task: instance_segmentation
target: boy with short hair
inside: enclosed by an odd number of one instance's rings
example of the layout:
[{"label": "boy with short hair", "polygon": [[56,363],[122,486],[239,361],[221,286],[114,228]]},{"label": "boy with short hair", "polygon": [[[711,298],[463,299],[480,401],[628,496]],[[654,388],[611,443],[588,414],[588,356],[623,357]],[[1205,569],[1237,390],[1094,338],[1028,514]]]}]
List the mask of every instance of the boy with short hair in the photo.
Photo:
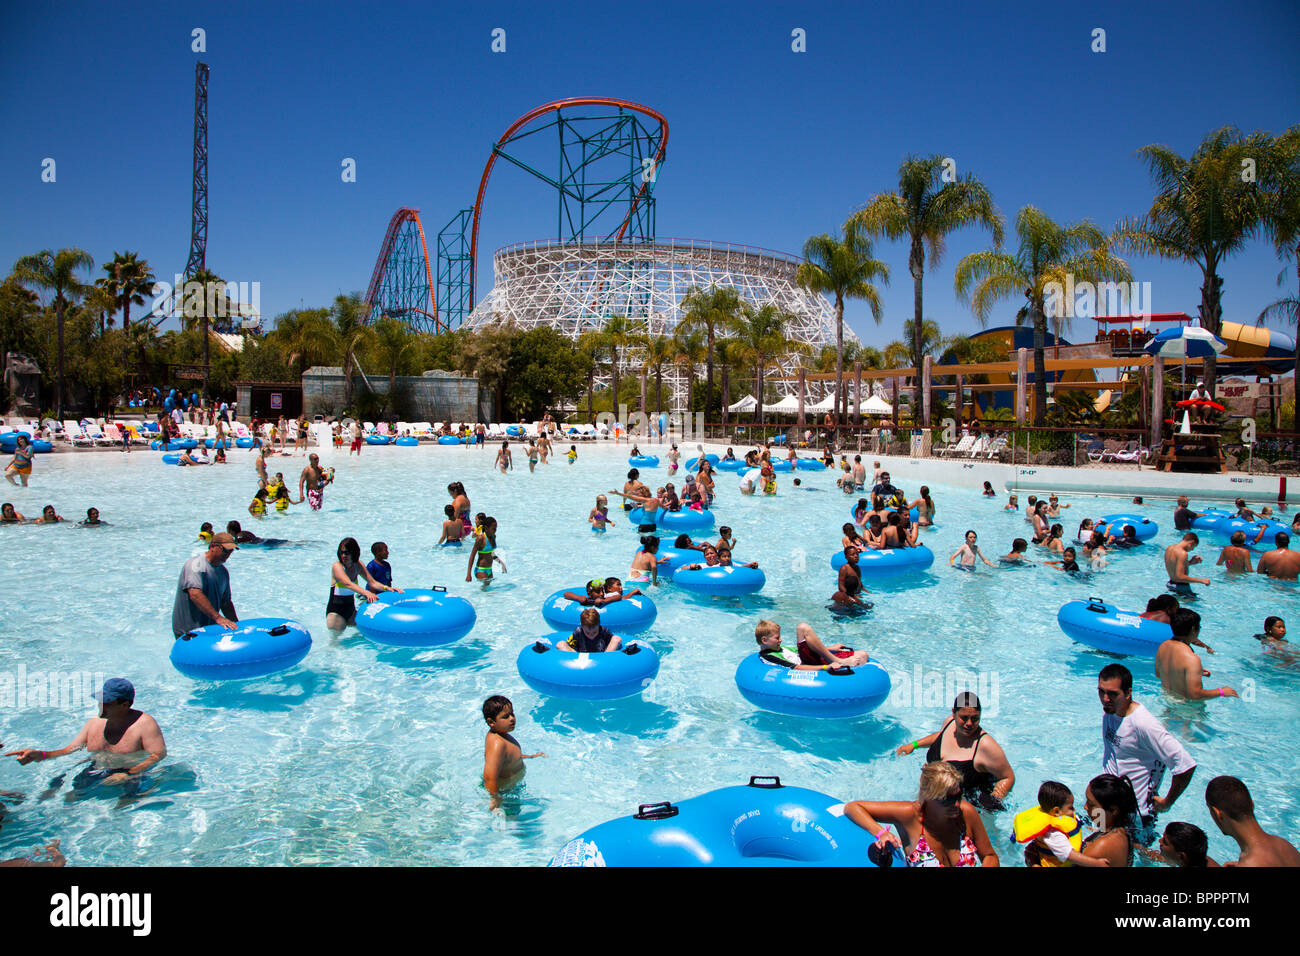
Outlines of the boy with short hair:
[{"label": "boy with short hair", "polygon": [[1026,865],[1052,867],[1076,865],[1090,867],[1105,867],[1109,865],[1108,860],[1086,857],[1081,851],[1082,845],[1081,826],[1074,810],[1074,796],[1065,784],[1054,781],[1045,781],[1038,790],[1038,806],[1017,814],[1013,823],[1016,842],[1026,843],[1025,855]]},{"label": "boy with short hair", "polygon": [[829,670],[833,668],[862,666],[870,660],[867,651],[854,651],[842,644],[824,645],[808,623],[800,623],[797,628],[798,641],[795,650],[781,646],[781,625],[769,620],[761,620],[755,627],[755,638],[760,648],[759,655],[766,663],[798,670]]},{"label": "boy with short hair", "polygon": [[483,774],[484,785],[491,797],[490,809],[497,810],[501,805],[500,794],[518,784],[525,772],[524,760],[546,756],[545,753],[523,754],[519,745],[511,733],[516,727],[516,719],[511,701],[504,696],[494,695],[485,700],[482,709],[484,718],[489,728],[485,740],[485,758]]},{"label": "boy with short hair", "polygon": [[386,586],[392,587],[392,571],[391,566],[387,559],[389,554],[388,546],[383,541],[371,544],[371,551],[374,559],[367,564],[366,569],[376,581]]}]

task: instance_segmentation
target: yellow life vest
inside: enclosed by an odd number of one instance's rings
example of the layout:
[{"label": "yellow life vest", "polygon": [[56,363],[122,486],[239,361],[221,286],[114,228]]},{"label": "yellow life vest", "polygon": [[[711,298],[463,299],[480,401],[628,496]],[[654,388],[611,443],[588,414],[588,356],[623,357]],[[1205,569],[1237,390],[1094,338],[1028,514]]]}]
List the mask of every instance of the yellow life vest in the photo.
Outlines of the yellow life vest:
[{"label": "yellow life vest", "polygon": [[[1073,850],[1082,851],[1082,828],[1076,816],[1072,815],[1053,816],[1046,813],[1038,806],[1017,813],[1013,823],[1016,842],[1025,843],[1032,841],[1042,836],[1050,830],[1054,829],[1066,835]],[[1069,866],[1073,864],[1060,862],[1049,852],[1043,852],[1039,858],[1039,866],[1048,867]]]},{"label": "yellow life vest", "polygon": [[266,509],[266,505],[263,499],[255,496],[250,505],[250,511],[259,514],[264,514]]}]

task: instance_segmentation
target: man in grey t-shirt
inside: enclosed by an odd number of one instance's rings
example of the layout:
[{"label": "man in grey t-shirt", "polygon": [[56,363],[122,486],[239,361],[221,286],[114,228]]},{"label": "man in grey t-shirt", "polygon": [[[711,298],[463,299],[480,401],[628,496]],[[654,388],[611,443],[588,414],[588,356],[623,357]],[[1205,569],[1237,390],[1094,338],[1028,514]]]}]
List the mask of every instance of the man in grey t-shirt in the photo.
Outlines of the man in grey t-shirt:
[{"label": "man in grey t-shirt", "polygon": [[231,552],[239,547],[230,534],[223,532],[213,536],[208,551],[188,559],[181,572],[174,604],[172,622],[174,635],[178,637],[188,631],[216,623],[232,630],[236,628],[237,615],[231,598],[229,575],[224,565]]}]

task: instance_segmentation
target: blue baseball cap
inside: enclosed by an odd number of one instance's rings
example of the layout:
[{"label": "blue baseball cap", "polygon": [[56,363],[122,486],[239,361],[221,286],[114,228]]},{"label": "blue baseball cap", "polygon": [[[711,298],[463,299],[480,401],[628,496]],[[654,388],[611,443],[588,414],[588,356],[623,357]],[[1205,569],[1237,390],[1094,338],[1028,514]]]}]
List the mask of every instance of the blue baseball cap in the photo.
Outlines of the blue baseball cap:
[{"label": "blue baseball cap", "polygon": [[115,677],[106,680],[101,691],[94,694],[94,698],[102,703],[109,703],[123,701],[129,703],[133,702],[135,694],[134,687],[126,678]]}]

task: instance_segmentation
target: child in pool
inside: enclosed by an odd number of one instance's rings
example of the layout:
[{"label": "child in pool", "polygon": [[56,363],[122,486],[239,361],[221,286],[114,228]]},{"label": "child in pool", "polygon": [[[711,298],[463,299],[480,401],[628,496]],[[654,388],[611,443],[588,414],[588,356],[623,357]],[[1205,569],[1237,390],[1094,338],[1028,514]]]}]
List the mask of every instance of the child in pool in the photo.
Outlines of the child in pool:
[{"label": "child in pool", "polygon": [[668,473],[670,477],[677,472],[679,465],[680,453],[676,444],[677,443],[673,443],[668,454],[669,466]]},{"label": "child in pool", "polygon": [[460,546],[462,542],[464,533],[464,526],[457,516],[454,505],[448,503],[443,510],[447,520],[442,523],[442,533],[435,546]]},{"label": "child in pool", "polygon": [[198,535],[199,540],[210,542],[213,536],[213,526],[211,522],[203,522]]},{"label": "child in pool", "polygon": [[719,529],[719,539],[716,546],[717,551],[724,549],[734,551],[736,546],[736,540],[733,536],[732,529],[728,526],[721,526]]},{"label": "child in pool", "polygon": [[989,481],[983,481],[983,490],[982,494],[986,497],[996,497],[996,492]]},{"label": "child in pool", "polygon": [[1074,548],[1065,548],[1062,554],[1062,560],[1058,561],[1050,560],[1043,563],[1057,567],[1068,573],[1078,572],[1080,569],[1076,561],[1076,553]]},{"label": "child in pool", "polygon": [[597,495],[596,504],[589,514],[588,520],[595,530],[601,532],[605,531],[607,526],[614,527],[614,522],[608,517],[608,501],[606,495]]},{"label": "child in pool", "polygon": [[1055,781],[1046,781],[1039,788],[1037,809],[1050,818],[1055,818],[1068,826],[1073,825],[1074,834],[1068,835],[1055,827],[1049,825],[1039,834],[1022,838],[1017,834],[1019,842],[1026,842],[1025,859],[1027,865],[1034,866],[1043,865],[1040,861],[1054,859],[1057,865],[1074,865],[1090,867],[1106,867],[1110,865],[1106,859],[1088,857],[1072,846],[1070,835],[1074,836],[1077,842],[1078,823],[1075,815],[1073,794],[1065,785]]},{"label": "child in pool", "polygon": [[1014,539],[1010,553],[1001,557],[998,563],[1007,564],[1034,564],[1024,556],[1027,550],[1027,542],[1023,537]]},{"label": "child in pool", "polygon": [[1012,493],[1009,497],[1007,505],[1002,509],[1005,511],[1019,511],[1018,500],[1018,496]]},{"label": "child in pool", "polygon": [[976,545],[977,535],[974,530],[968,530],[965,534],[964,544],[950,557],[950,567],[960,555],[961,559],[960,567],[967,570],[974,570],[976,557],[992,568],[994,566]]},{"label": "child in pool", "polygon": [[571,465],[576,462],[578,455],[576,450],[576,446],[571,445],[569,452],[567,454],[568,463]]},{"label": "child in pool", "polygon": [[547,756],[542,752],[524,755],[517,741],[511,734],[517,722],[511,701],[504,696],[493,695],[484,702],[482,710],[488,729],[485,740],[485,756],[483,774],[484,786],[490,796],[490,810],[498,810],[501,805],[501,794],[520,782],[526,771],[524,760]]}]

